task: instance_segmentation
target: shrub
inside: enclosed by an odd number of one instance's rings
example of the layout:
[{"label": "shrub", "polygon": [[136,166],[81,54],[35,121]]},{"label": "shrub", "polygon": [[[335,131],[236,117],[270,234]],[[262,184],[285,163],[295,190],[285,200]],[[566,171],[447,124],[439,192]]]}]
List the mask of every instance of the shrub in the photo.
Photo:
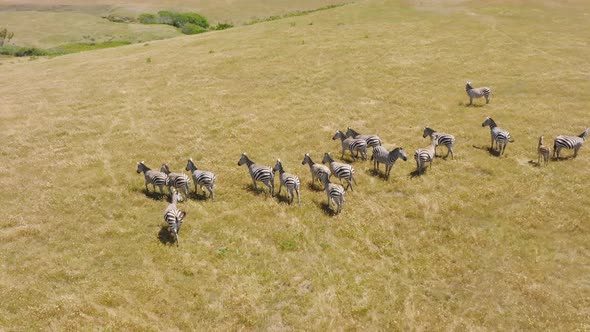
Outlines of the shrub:
[{"label": "shrub", "polygon": [[228,29],[233,27],[233,24],[231,23],[219,23],[214,27],[211,29],[216,30],[223,30]]},{"label": "shrub", "polygon": [[138,21],[143,24],[155,24],[159,23],[158,17],[156,15],[145,13],[147,14],[140,14],[138,18]]},{"label": "shrub", "polygon": [[183,33],[189,35],[202,33],[207,31],[207,29],[206,29],[201,26],[195,24],[189,23],[187,23],[182,26],[181,31]]}]

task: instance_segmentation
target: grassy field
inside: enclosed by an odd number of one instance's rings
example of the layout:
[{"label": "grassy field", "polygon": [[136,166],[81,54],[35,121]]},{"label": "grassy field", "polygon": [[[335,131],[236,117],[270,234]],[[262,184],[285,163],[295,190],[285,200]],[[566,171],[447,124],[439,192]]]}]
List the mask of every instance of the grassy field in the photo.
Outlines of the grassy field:
[{"label": "grassy field", "polygon": [[[588,111],[590,104],[588,6],[581,1],[571,3],[520,1],[422,3],[418,6],[394,1],[364,1],[327,11],[217,32],[32,61],[4,61],[1,66],[0,105],[0,209],[0,330],[250,330],[590,330],[590,236],[588,190],[590,152],[585,145],[577,158],[550,163],[548,167],[535,167],[537,137],[543,133],[549,143],[558,134],[579,134],[590,122]],[[372,174],[370,162],[354,162],[359,185],[347,195],[343,212],[335,217],[327,210],[325,193],[309,187],[309,168],[300,164],[307,151],[317,162],[324,151],[339,156],[340,144],[330,139],[335,130],[349,126],[363,133],[378,133],[387,147],[403,146],[411,158],[396,164],[388,181]],[[179,204],[188,212],[179,247],[160,241],[167,198],[145,193],[143,176],[134,171],[139,160],[154,168],[165,162],[179,172],[191,156],[200,168],[215,171],[218,177],[216,201],[195,199]],[[250,175],[236,163],[244,150],[258,163],[271,165],[280,157],[287,171],[298,174],[303,183],[301,206],[292,206],[251,189]],[[438,159],[424,175],[415,177],[412,151],[428,144],[421,131],[425,125],[456,135],[455,160]],[[516,139],[500,159],[488,153],[489,129],[480,127],[487,114]],[[494,89],[491,104],[466,107],[465,80]]]}]

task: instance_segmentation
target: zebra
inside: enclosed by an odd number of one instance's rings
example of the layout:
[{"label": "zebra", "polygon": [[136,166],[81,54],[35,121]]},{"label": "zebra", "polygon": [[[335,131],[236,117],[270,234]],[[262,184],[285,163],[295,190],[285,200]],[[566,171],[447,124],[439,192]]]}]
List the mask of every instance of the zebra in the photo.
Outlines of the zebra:
[{"label": "zebra", "polygon": [[331,172],[334,176],[335,175],[341,182],[343,178],[347,181],[347,185],[346,189],[351,188],[349,189],[353,190],[351,179],[357,186],[357,183],[354,177],[355,170],[352,166],[344,163],[336,162],[334,160],[329,153],[325,153],[321,163],[329,163]]},{"label": "zebra", "polygon": [[554,146],[553,157],[557,157],[558,160],[559,158],[560,149],[565,148],[570,149],[574,149],[574,153],[573,158],[577,157],[578,150],[580,149],[587,138],[589,133],[590,128],[586,128],[580,135],[576,136],[568,136],[560,135],[555,138],[554,142]]},{"label": "zebra", "polygon": [[176,205],[179,195],[175,188],[172,195],[172,201],[165,210],[164,216],[164,220],[168,225],[169,230],[174,236],[176,240],[177,246],[179,243],[179,238],[178,234],[181,226],[186,215],[186,212],[179,210]]},{"label": "zebra", "polygon": [[332,140],[340,139],[342,146],[342,154],[341,158],[345,158],[344,157],[345,150],[349,150],[354,161],[356,158],[354,154],[353,155],[353,150],[357,151],[356,156],[358,157],[359,151],[363,160],[367,160],[367,142],[363,139],[348,138],[338,129],[335,134],[332,138]]},{"label": "zebra", "polygon": [[155,191],[155,187],[158,186],[162,195],[163,195],[163,188],[166,184],[167,179],[167,175],[161,172],[151,170],[149,167],[144,164],[144,161],[142,161],[137,163],[137,173],[144,173],[145,180],[145,184],[146,192],[149,192],[148,184],[152,184],[154,193]]},{"label": "zebra", "polygon": [[279,180],[280,178],[280,184],[279,189],[277,194],[280,194],[283,185],[288,189],[288,201],[290,205],[293,202],[294,198],[294,190],[297,195],[298,199],[298,204],[300,204],[300,191],[299,193],[300,186],[300,182],[299,178],[295,175],[287,173],[284,171],[281,160],[278,158],[276,163],[272,170],[276,173],[278,171],[280,175]]},{"label": "zebra", "polygon": [[198,194],[198,187],[200,186],[206,198],[205,187],[210,193],[211,199],[214,199],[214,188],[216,177],[214,173],[206,171],[198,170],[196,165],[192,159],[188,159],[187,164],[184,170],[191,172],[194,183],[195,190],[195,194]]},{"label": "zebra", "polygon": [[374,163],[374,168],[378,173],[379,169],[379,163],[382,163],[386,165],[385,174],[388,179],[393,166],[398,158],[400,158],[405,161],[408,161],[404,150],[402,147],[396,148],[391,152],[387,150],[381,146],[373,147],[373,152],[371,158]]},{"label": "zebra", "polygon": [[433,159],[434,159],[437,140],[431,138],[431,143],[428,147],[415,150],[414,158],[417,164],[417,170],[418,174],[423,171],[427,162],[429,163],[429,167],[431,168]]},{"label": "zebra", "polygon": [[328,202],[328,208],[331,208],[331,202],[333,201],[336,206],[336,210],[334,211],[337,215],[341,212],[345,199],[345,190],[343,186],[338,184],[330,183],[328,174],[321,174],[321,180],[324,185],[324,189],[327,194]]},{"label": "zebra", "polygon": [[260,181],[268,187],[270,191],[271,197],[274,197],[274,174],[271,167],[258,165],[253,162],[244,152],[238,162],[238,166],[246,164],[249,170],[250,175],[251,175],[254,188],[257,190],[256,181]]},{"label": "zebra", "polygon": [[329,178],[331,176],[331,172],[329,168],[326,165],[314,163],[309,154],[310,153],[306,153],[302,162],[302,165],[308,164],[309,165],[312,178],[312,186],[315,180],[321,182],[321,178],[322,174],[326,174]]},{"label": "zebra", "polygon": [[[436,131],[428,127],[425,127],[423,133],[423,138],[428,136],[432,139],[437,139],[437,145],[442,145],[446,146],[448,150],[447,155],[443,158],[447,158],[449,153],[454,160],[453,147],[455,141],[455,137],[449,134],[436,132]],[[435,155],[436,157],[436,150]]]},{"label": "zebra", "polygon": [[550,154],[551,154],[551,150],[549,146],[544,145],[544,136],[540,136],[539,138],[538,147],[537,152],[538,150],[538,163],[537,163],[540,167],[541,163],[541,158],[543,158],[544,163],[545,167],[548,163]]},{"label": "zebra", "polygon": [[508,142],[514,142],[508,131],[502,129],[498,127],[494,120],[489,117],[486,117],[486,120],[482,123],[482,127],[489,126],[491,131],[491,149],[493,150],[494,146],[494,142],[496,142],[497,150],[498,148],[499,155],[503,155],[505,149]]},{"label": "zebra", "polygon": [[167,175],[167,179],[166,184],[168,187],[170,194],[172,194],[171,187],[178,188],[176,189],[181,189],[187,199],[189,198],[189,190],[190,178],[186,174],[182,173],[175,173],[171,172],[167,164],[162,164],[160,171]]},{"label": "zebra", "polygon": [[470,81],[468,81],[467,80],[465,89],[470,99],[470,101],[469,105],[472,105],[473,98],[478,98],[485,97],[486,101],[486,105],[487,103],[488,105],[490,98],[492,92],[490,88],[488,87],[473,88]]},{"label": "zebra", "polygon": [[376,135],[364,135],[360,134],[348,126],[346,134],[346,137],[352,137],[356,139],[362,139],[366,141],[367,145],[368,146],[372,147],[381,146],[382,144],[381,139]]}]

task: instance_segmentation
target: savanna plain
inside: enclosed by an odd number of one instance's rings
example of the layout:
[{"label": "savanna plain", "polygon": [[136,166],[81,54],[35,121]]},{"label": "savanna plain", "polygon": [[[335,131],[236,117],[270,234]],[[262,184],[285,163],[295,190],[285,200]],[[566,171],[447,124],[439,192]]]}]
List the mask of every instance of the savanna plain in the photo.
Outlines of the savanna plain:
[{"label": "savanna plain", "polygon": [[[536,166],[538,137],[542,134],[551,146],[556,135],[577,135],[590,125],[590,29],[590,5],[585,1],[389,1],[365,0],[304,15],[223,30],[55,57],[4,58],[0,63],[0,331],[54,330],[59,331],[104,330],[129,331],[226,330],[533,330],[590,331],[590,235],[588,194],[590,146],[583,146],[577,158],[550,161],[547,167]],[[396,163],[388,180],[373,171],[370,161],[354,161],[358,186],[347,192],[343,212],[334,216],[319,185],[311,186],[309,168],[301,163],[306,152],[318,163],[325,151],[340,159],[340,142],[330,140],[336,129],[379,134],[386,148],[403,147],[410,158]],[[169,242],[162,217],[168,197],[145,191],[143,175],[136,174],[136,163],[143,160],[154,169],[166,162],[174,172],[183,170],[189,157],[201,168],[217,173],[216,200],[205,199],[200,195],[178,204],[187,214],[178,245]],[[288,205],[284,199],[253,188],[246,167],[236,165],[243,151],[259,164],[273,165],[279,157],[287,171],[299,175],[302,183],[301,204]],[[424,174],[416,177],[413,151],[430,143],[421,134],[425,126],[456,135],[455,159],[438,158]],[[490,131],[480,125],[488,115],[515,138],[500,158],[489,151]],[[466,80],[493,89],[490,105],[479,99],[470,107],[464,88]],[[225,1],[223,7],[253,2]],[[296,1],[290,1],[288,11],[297,10]],[[302,1],[302,9],[313,8],[308,1]]]}]

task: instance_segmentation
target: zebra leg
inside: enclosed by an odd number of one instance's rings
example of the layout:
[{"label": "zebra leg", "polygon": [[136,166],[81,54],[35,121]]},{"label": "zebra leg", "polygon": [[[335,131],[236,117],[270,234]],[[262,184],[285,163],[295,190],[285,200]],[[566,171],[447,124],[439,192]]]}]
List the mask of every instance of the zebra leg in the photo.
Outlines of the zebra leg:
[{"label": "zebra leg", "polygon": [[212,186],[207,186],[207,190],[211,193],[210,194],[211,199],[215,199],[214,198],[213,186],[211,185]]},{"label": "zebra leg", "polygon": [[195,192],[194,190],[196,196],[197,194],[198,196],[198,185],[196,179],[194,184]]},{"label": "zebra leg", "polygon": [[[148,182],[146,180],[145,184],[145,188],[147,193],[148,192],[149,194]],[[155,192],[155,187],[154,190]]]},{"label": "zebra leg", "polygon": [[293,188],[287,188],[288,190],[288,201],[289,205],[292,204],[294,197]]},{"label": "zebra leg", "polygon": [[447,158],[449,154],[451,155],[452,159],[453,160],[454,160],[454,156],[452,146],[448,146],[448,149]]},{"label": "zebra leg", "polygon": [[573,158],[576,158],[578,153],[579,147],[575,148],[574,149],[574,153]]},{"label": "zebra leg", "polygon": [[295,190],[297,195],[298,201],[298,206],[300,203],[300,197],[299,188],[296,188]]},{"label": "zebra leg", "polygon": [[470,95],[470,100],[469,105],[472,105],[473,96],[472,98]]},{"label": "zebra leg", "polygon": [[486,100],[486,104],[489,104],[489,96],[487,95],[485,96]]}]

